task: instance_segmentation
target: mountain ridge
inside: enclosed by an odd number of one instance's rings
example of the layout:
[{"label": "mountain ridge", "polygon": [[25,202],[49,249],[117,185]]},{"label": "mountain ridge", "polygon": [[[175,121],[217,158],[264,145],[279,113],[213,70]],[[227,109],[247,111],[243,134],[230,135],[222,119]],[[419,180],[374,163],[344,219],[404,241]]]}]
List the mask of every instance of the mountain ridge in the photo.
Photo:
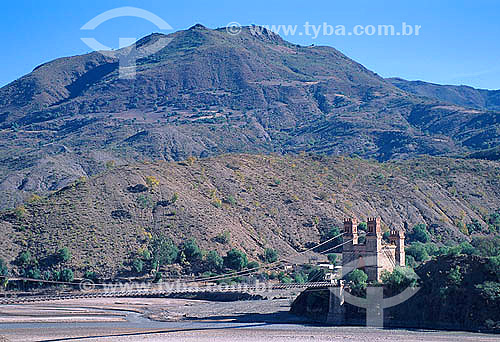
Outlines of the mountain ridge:
[{"label": "mountain ridge", "polygon": [[465,85],[446,85],[418,80],[410,81],[396,77],[391,78],[386,79],[397,87],[413,94],[428,97],[461,106],[485,110],[500,111],[500,90],[480,89]]}]

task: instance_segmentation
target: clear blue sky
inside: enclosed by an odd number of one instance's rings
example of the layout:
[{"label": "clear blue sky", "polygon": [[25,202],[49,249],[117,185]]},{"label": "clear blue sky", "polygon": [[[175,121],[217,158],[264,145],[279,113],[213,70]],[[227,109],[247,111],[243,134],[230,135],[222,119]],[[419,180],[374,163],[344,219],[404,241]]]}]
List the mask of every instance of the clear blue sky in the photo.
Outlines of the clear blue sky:
[{"label": "clear blue sky", "polygon": [[0,5],[2,42],[0,87],[31,71],[35,66],[58,57],[82,54],[91,51],[79,38],[92,36],[107,46],[118,47],[118,37],[141,37],[159,30],[151,23],[139,18],[116,18],[104,23],[89,33],[79,29],[95,16],[107,10],[124,6],[139,7],[154,13],[170,24],[174,30],[185,29],[196,23],[201,23],[210,28],[222,27],[233,21],[246,25],[252,24],[299,25],[299,31],[306,21],[314,25],[320,25],[324,22],[333,25],[345,25],[348,30],[357,25],[393,24],[398,29],[402,22],[422,26],[419,36],[332,36],[320,35],[315,39],[305,35],[284,36],[287,40],[304,45],[314,44],[332,46],[384,77],[397,76],[412,80],[418,79],[437,83],[470,85],[478,88],[500,89],[500,19],[500,0],[481,0],[357,1],[337,0],[315,1],[294,1],[254,0],[250,1],[202,0],[192,1],[148,0],[138,1],[88,0],[82,1],[54,0],[41,1],[18,0],[14,1],[2,1]]}]

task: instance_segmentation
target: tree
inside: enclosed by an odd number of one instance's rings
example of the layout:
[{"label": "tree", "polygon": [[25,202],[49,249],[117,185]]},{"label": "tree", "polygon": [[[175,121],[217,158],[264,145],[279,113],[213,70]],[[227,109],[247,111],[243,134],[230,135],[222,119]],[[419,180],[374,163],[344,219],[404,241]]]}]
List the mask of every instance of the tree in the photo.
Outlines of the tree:
[{"label": "tree", "polygon": [[20,253],[17,259],[18,264],[22,266],[24,266],[28,265],[31,261],[31,255],[29,251],[25,251]]},{"label": "tree", "polygon": [[264,260],[268,263],[273,263],[277,261],[278,257],[277,251],[271,248],[266,248],[265,251],[264,256]]},{"label": "tree", "polygon": [[206,256],[205,261],[206,266],[209,271],[218,272],[222,270],[224,260],[223,259],[215,250],[212,250],[208,252]]},{"label": "tree", "polygon": [[334,265],[336,265],[337,255],[333,253],[329,253],[331,254],[327,254],[327,257],[330,263]]},{"label": "tree", "polygon": [[367,223],[365,222],[360,222],[357,227],[359,232],[360,231],[366,232],[367,230]]},{"label": "tree", "polygon": [[368,276],[365,272],[359,269],[356,269],[349,273],[345,276],[345,280],[350,284],[352,289],[355,294],[361,295],[364,290],[366,289],[367,285]]},{"label": "tree", "polygon": [[457,265],[457,266],[451,269],[448,274],[448,282],[452,285],[456,287],[458,287],[461,285],[463,278],[462,272],[461,271],[461,267]]},{"label": "tree", "polygon": [[336,226],[332,226],[321,238],[321,242],[324,242],[333,239],[332,241],[328,243],[323,246],[323,250],[326,250],[339,245],[342,244],[343,240],[342,235],[341,237],[341,232],[340,228]]},{"label": "tree", "polygon": [[498,212],[493,213],[489,215],[488,221],[488,225],[490,233],[493,233],[500,232],[500,210],[498,210]]},{"label": "tree", "polygon": [[191,262],[201,260],[202,256],[202,252],[194,238],[191,238],[184,242],[183,243],[181,248],[185,255],[187,260]]},{"label": "tree", "polygon": [[406,254],[405,259],[405,261],[406,265],[412,268],[415,268],[417,265],[417,263],[414,257],[410,255]]},{"label": "tree", "polygon": [[151,243],[151,249],[153,257],[152,259],[153,263],[155,269],[158,270],[160,266],[167,264],[171,264],[177,259],[179,251],[178,249],[172,241],[161,234],[157,234],[153,239]]},{"label": "tree", "polygon": [[435,243],[429,242],[424,245],[426,252],[430,255],[436,255],[440,254],[439,252],[439,248]]},{"label": "tree", "polygon": [[464,241],[459,245],[461,249],[462,254],[471,255],[476,254],[476,251],[474,247],[468,242]]},{"label": "tree", "polygon": [[413,231],[410,233],[408,237],[410,241],[416,241],[424,243],[426,243],[430,241],[430,235],[425,224],[418,224],[413,227]]},{"label": "tree", "polygon": [[304,273],[300,272],[296,272],[292,275],[295,283],[297,283],[301,284],[306,282],[307,278],[307,277]]},{"label": "tree", "polygon": [[491,257],[488,259],[488,263],[486,265],[487,270],[494,274],[496,277],[498,282],[499,280],[500,282],[500,256],[496,256],[498,257]]},{"label": "tree", "polygon": [[421,262],[425,261],[430,258],[429,257],[424,244],[420,242],[415,242],[407,248],[405,250],[407,254],[413,256],[416,261]]},{"label": "tree", "polygon": [[398,266],[396,266],[393,272],[384,271],[381,278],[383,283],[391,290],[393,294],[398,293],[405,289],[409,287],[415,287],[418,279],[415,273],[412,268],[407,267],[403,268]]},{"label": "tree", "polygon": [[60,272],[60,280],[64,282],[72,282],[74,278],[74,275],[72,270],[70,269],[65,269]]},{"label": "tree", "polygon": [[9,271],[7,265],[3,259],[1,257],[0,260],[0,284],[2,287],[6,287],[8,280]]},{"label": "tree", "polygon": [[58,258],[60,262],[67,262],[71,258],[71,254],[68,248],[64,247],[60,249],[59,250],[57,254],[58,254]]},{"label": "tree", "polygon": [[224,266],[231,269],[238,271],[240,271],[248,265],[248,260],[246,254],[239,250],[233,248],[229,251],[224,259]]},{"label": "tree", "polygon": [[491,257],[500,255],[500,236],[497,236],[493,238],[487,237],[474,237],[472,241],[472,245],[474,246],[480,256]]}]

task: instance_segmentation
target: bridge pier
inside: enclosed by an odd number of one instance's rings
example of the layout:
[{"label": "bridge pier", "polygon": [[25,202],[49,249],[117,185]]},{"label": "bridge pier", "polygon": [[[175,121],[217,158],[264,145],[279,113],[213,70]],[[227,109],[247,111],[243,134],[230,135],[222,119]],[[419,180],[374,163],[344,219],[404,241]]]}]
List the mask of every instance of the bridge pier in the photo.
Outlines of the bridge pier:
[{"label": "bridge pier", "polygon": [[327,324],[336,325],[344,325],[346,321],[346,309],[344,303],[344,287],[342,283],[337,287],[329,287],[329,308],[326,321]]}]

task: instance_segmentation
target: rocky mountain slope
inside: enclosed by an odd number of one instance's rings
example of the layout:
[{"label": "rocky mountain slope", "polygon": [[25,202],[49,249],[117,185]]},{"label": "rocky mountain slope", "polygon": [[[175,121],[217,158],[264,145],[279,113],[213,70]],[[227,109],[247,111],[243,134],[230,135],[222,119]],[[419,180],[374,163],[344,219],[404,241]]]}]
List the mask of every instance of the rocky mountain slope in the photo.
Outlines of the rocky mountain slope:
[{"label": "rocky mountain slope", "polygon": [[[198,160],[190,159],[183,162],[157,162],[112,166],[95,177],[80,180],[44,198],[34,197],[23,205],[0,214],[0,232],[2,239],[1,258],[11,261],[22,251],[28,250],[39,259],[52,254],[60,248],[67,247],[73,254],[70,265],[79,274],[86,270],[95,270],[102,275],[111,275],[123,269],[134,253],[147,244],[149,233],[161,232],[178,243],[193,236],[203,248],[224,252],[233,247],[244,249],[253,260],[267,247],[275,248],[283,255],[290,256],[318,242],[332,226],[341,226],[343,218],[354,215],[361,220],[380,214],[384,228],[401,227],[406,220],[410,226],[426,222],[435,242],[463,241],[470,238],[468,231],[457,229],[475,219],[486,228],[485,217],[500,208],[500,168],[498,162],[430,157],[381,163],[354,158],[335,157],[231,154]],[[215,238],[226,231],[230,233],[230,243],[220,244]]]},{"label": "rocky mountain slope", "polygon": [[39,66],[29,74],[0,89],[0,208],[13,207],[33,193],[44,194],[61,188],[82,176],[90,176],[104,170],[106,163],[113,161],[118,165],[135,160],[182,160],[190,156],[203,157],[230,152],[312,152],[337,155],[356,155],[381,160],[402,159],[425,154],[436,155],[454,155],[499,146],[499,113],[461,107],[407,93],[330,47],[294,45],[268,30],[258,31],[246,26],[239,35],[231,35],[224,29],[211,30],[198,24],[189,29],[168,35],[155,34],[145,37],[137,43],[137,50],[142,51],[156,46],[161,39],[169,39],[169,44],[154,54],[138,59],[136,79],[119,79],[119,57],[130,50],[122,50],[104,55],[96,52],[84,55],[57,59]]},{"label": "rocky mountain slope", "polygon": [[500,111],[500,90],[477,89],[472,87],[463,85],[459,86],[451,85],[443,85],[420,81],[410,81],[399,78],[389,78],[387,80],[397,87],[405,91],[413,94],[427,97],[464,107],[468,107],[483,110],[487,110]]}]

